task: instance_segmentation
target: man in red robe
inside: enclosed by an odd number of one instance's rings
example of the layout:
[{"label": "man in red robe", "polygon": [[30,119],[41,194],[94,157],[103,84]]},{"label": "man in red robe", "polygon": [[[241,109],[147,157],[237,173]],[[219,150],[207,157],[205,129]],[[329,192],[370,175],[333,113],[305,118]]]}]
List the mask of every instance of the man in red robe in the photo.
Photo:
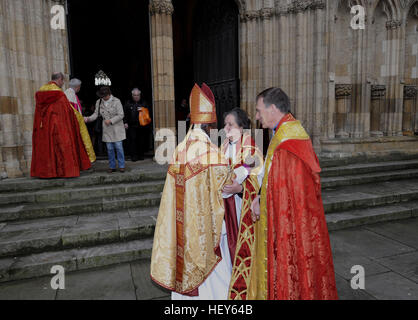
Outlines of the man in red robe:
[{"label": "man in red robe", "polygon": [[254,214],[253,219],[258,221],[256,227],[256,255],[251,277],[255,280],[250,282],[249,299],[286,300],[331,300],[338,299],[336,287],[332,255],[321,195],[320,166],[309,136],[299,122],[290,114],[290,102],[288,97],[280,88],[272,88],[264,91],[257,98],[257,119],[265,128],[272,129],[274,135],[267,153],[264,171],[258,179],[262,183],[261,196],[255,199],[251,207]]},{"label": "man in red robe", "polygon": [[55,73],[52,77],[52,81],[42,87],[36,94],[36,104],[33,133],[31,175],[32,177],[47,178],[63,178],[78,177],[81,170],[86,170],[91,167],[91,163],[83,142],[80,132],[78,121],[69,101],[64,93],[61,89],[64,83],[64,75],[61,73]]}]

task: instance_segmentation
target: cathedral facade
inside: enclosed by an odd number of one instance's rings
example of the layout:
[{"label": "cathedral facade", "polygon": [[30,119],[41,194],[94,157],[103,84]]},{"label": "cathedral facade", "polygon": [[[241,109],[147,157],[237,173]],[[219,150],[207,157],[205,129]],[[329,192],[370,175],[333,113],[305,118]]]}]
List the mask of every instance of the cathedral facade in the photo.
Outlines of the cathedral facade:
[{"label": "cathedral facade", "polygon": [[[258,93],[269,87],[278,86],[284,89],[291,99],[293,113],[304,125],[311,137],[317,152],[324,157],[384,154],[392,152],[418,153],[418,104],[417,100],[418,70],[418,0],[224,0],[236,9],[237,72],[235,77],[221,81],[210,83],[220,104],[235,104],[248,112],[255,128],[255,100]],[[66,1],[42,0],[0,0],[0,174],[2,178],[24,176],[30,171],[34,106],[34,94],[39,87],[48,81],[51,73],[61,71],[70,76],[71,65],[68,31],[64,28],[54,28],[52,18],[60,12],[52,10],[54,6],[66,7]],[[137,0],[147,2],[149,14],[149,42],[151,57],[152,100],[155,130],[162,128],[176,128],[175,106],[176,102],[176,89],[175,42],[177,37],[173,35],[173,15],[182,7],[173,0]],[[223,70],[229,68],[228,62],[223,66],[213,66]],[[195,47],[195,53],[205,47]],[[194,74],[204,82],[205,77]]]}]

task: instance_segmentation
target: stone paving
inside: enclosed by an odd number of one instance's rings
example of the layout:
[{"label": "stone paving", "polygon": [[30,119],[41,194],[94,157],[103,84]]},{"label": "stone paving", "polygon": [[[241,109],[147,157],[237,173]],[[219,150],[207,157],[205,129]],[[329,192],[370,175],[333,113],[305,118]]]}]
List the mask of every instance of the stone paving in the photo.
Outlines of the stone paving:
[{"label": "stone paving", "polygon": [[[382,223],[349,229],[330,232],[331,245],[333,249],[337,286],[341,300],[390,300],[394,299],[407,300],[418,300],[418,218],[399,221]],[[52,290],[50,285],[51,277],[44,277],[25,281],[11,282],[0,284],[0,299],[39,300],[133,300],[170,299],[169,293],[153,284],[149,277],[149,259],[109,267],[84,271],[79,271],[67,274],[65,280],[66,289],[62,290]],[[350,279],[355,275],[350,273],[351,268],[356,265],[362,265],[365,270],[365,290],[352,290],[350,284]]]}]

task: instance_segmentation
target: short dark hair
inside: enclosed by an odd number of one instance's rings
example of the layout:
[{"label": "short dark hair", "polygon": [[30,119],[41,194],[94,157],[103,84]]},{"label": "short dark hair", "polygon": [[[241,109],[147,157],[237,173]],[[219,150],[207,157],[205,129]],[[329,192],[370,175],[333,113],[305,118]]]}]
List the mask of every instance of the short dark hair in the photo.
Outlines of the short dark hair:
[{"label": "short dark hair", "polygon": [[225,122],[226,117],[230,115],[233,115],[237,124],[240,128],[246,129],[250,129],[251,127],[251,121],[250,121],[247,113],[242,109],[238,108],[235,108],[231,110],[224,113],[224,117],[223,118]]},{"label": "short dark hair", "polygon": [[106,86],[102,86],[104,87],[101,87],[98,94],[101,98],[111,95],[111,91],[110,87]]},{"label": "short dark hair", "polygon": [[53,73],[51,76],[51,81],[60,80],[60,79],[64,80],[64,74],[61,72],[57,73]]},{"label": "short dark hair", "polygon": [[267,89],[260,93],[257,97],[257,103],[262,97],[264,103],[267,108],[274,104],[281,112],[286,113],[286,114],[291,112],[291,109],[290,100],[286,93],[281,89],[276,87],[272,87],[272,88]]}]

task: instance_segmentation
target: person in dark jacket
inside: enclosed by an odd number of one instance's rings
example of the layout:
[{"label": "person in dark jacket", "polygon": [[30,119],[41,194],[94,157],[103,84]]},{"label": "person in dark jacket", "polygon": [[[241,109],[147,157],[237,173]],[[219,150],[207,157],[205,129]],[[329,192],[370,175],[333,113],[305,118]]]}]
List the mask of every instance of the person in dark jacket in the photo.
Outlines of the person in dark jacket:
[{"label": "person in dark jacket", "polygon": [[132,92],[132,99],[126,103],[124,108],[125,118],[124,120],[127,131],[128,141],[128,147],[129,153],[133,162],[140,160],[144,160],[145,143],[148,137],[147,132],[147,127],[140,126],[139,119],[139,111],[144,107],[146,107],[146,103],[141,99],[141,92],[138,88],[134,88]]}]

